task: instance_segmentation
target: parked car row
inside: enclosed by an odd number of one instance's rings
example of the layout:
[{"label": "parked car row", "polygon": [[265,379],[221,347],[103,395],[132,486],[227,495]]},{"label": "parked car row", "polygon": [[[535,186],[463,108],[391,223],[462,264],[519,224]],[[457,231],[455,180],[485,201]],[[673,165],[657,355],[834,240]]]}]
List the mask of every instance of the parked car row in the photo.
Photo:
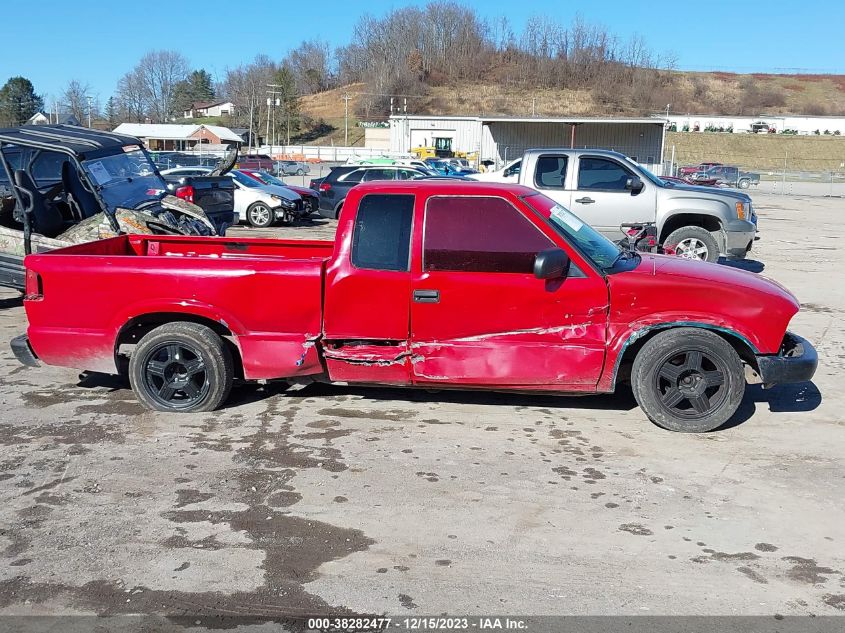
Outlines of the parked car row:
[{"label": "parked car row", "polygon": [[210,154],[208,155],[200,155],[171,151],[154,151],[149,153],[153,161],[159,169],[171,169],[181,167],[201,166],[204,167],[214,167],[220,160],[220,156]]},{"label": "parked car row", "polygon": [[716,162],[703,162],[693,166],[682,166],[677,169],[677,177],[691,184],[715,186],[725,186],[746,189],[753,185],[758,186],[760,181],[760,174],[741,170],[737,167]]},{"label": "parked car row", "polygon": [[266,154],[245,154],[238,157],[236,164],[236,168],[245,170],[262,171],[275,176],[294,175],[302,176],[311,172],[308,163],[302,161],[284,160],[276,160]]},{"label": "parked car row", "polygon": [[[299,187],[291,187],[272,175],[261,170],[235,169],[226,174],[234,189],[234,223],[247,222],[252,226],[258,228],[266,228],[276,223],[289,224],[296,220],[308,217],[318,208],[315,192]],[[188,167],[162,171],[170,190],[178,197],[188,198],[190,192],[185,190],[184,178],[205,176],[212,170],[202,167]]]},{"label": "parked car row", "polygon": [[310,187],[319,191],[319,214],[324,217],[335,219],[339,217],[346,198],[350,190],[357,185],[365,182],[434,179],[457,179],[472,180],[471,176],[454,170],[449,176],[430,168],[425,163],[421,166],[406,164],[379,165],[363,164],[347,164],[333,168],[326,177],[311,180]]}]

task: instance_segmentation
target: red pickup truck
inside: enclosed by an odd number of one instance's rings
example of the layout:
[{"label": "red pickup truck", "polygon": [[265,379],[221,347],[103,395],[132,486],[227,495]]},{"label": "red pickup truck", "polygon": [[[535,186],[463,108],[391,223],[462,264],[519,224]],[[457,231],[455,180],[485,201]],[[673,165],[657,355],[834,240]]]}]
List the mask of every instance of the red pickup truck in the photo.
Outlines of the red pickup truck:
[{"label": "red pickup truck", "polygon": [[627,381],[644,412],[658,425],[678,431],[706,431],[720,426],[735,413],[748,381],[769,384],[810,380],[816,368],[817,355],[811,344],[785,330],[800,306],[794,296],[779,285],[754,274],[719,265],[630,251],[609,241],[551,199],[523,186],[441,180],[362,184],[350,191],[335,242],[211,237],[127,235],[26,257],[27,334],[12,341],[15,353],[24,364],[44,363],[107,372],[126,372],[140,402],[152,409],[167,411],[208,411],[224,403],[234,379],[298,379],[422,387],[606,394]]}]

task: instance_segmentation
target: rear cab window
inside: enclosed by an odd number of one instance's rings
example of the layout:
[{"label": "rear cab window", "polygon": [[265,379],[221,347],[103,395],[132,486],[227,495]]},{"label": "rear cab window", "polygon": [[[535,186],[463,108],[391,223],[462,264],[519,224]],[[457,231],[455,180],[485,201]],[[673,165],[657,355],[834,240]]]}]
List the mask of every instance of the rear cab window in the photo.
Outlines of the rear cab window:
[{"label": "rear cab window", "polygon": [[415,196],[406,194],[370,194],[363,197],[360,202],[353,231],[351,262],[354,267],[361,269],[409,272],[410,268],[410,246]]}]

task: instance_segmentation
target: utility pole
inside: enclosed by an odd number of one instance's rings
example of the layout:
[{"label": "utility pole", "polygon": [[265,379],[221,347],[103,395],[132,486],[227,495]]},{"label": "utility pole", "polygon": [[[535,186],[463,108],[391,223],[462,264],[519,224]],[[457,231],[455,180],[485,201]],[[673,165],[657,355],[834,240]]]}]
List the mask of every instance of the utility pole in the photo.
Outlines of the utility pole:
[{"label": "utility pole", "polygon": [[283,87],[279,84],[267,84],[269,96],[267,100],[268,108],[268,139],[269,141],[270,131],[271,107],[272,109],[272,118],[273,138],[271,142],[271,154],[272,152],[272,148],[276,143],[275,114],[275,107],[280,104],[280,100],[278,99],[278,95],[281,94],[280,89]]},{"label": "utility pole", "polygon": [[344,145],[348,147],[349,146],[348,139],[348,102],[351,97],[347,92],[342,97],[345,103],[345,137],[344,135],[345,140]]}]

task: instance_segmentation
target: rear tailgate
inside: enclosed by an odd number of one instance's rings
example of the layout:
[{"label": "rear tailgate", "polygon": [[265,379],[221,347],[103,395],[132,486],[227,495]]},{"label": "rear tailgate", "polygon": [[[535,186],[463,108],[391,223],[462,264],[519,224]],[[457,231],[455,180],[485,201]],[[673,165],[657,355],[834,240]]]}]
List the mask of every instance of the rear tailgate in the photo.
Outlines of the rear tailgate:
[{"label": "rear tailgate", "polygon": [[201,207],[219,234],[224,235],[227,228],[237,223],[234,211],[234,184],[232,179],[226,176],[190,176],[166,175],[165,180],[168,184],[168,192],[175,194],[184,187],[192,187],[190,201]]},{"label": "rear tailgate", "polygon": [[194,188],[194,203],[201,207],[220,234],[224,234],[227,227],[234,224],[234,184],[231,178],[224,176],[192,176],[187,179],[188,183]]}]

